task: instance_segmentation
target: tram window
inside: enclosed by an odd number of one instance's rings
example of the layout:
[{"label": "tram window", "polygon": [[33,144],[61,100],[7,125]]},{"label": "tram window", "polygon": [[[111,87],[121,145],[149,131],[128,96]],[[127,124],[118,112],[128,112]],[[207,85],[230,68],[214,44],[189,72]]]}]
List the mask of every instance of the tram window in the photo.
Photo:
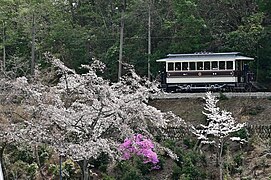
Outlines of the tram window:
[{"label": "tram window", "polygon": [[233,61],[228,61],[226,64],[226,69],[233,69]]},{"label": "tram window", "polygon": [[218,62],[217,61],[213,61],[212,63],[211,61],[212,69],[218,69]]},{"label": "tram window", "polygon": [[190,70],[196,70],[196,67],[195,62],[189,62],[189,66]]},{"label": "tram window", "polygon": [[219,68],[220,70],[224,70],[225,68],[225,61],[220,61],[219,64]]},{"label": "tram window", "polygon": [[175,63],[175,70],[181,70],[181,64],[182,63],[179,62]]},{"label": "tram window", "polygon": [[182,70],[188,70],[188,62],[183,62],[182,65]]},{"label": "tram window", "polygon": [[168,71],[173,71],[174,69],[174,64],[172,63],[168,63]]},{"label": "tram window", "polygon": [[204,62],[204,70],[210,70],[210,62]]},{"label": "tram window", "polygon": [[203,70],[203,62],[197,62],[197,70]]}]

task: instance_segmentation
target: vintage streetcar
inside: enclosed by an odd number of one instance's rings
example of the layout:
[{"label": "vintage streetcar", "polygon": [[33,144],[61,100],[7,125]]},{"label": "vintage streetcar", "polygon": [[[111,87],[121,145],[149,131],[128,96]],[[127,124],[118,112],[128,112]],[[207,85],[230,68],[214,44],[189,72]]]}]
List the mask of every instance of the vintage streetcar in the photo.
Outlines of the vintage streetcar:
[{"label": "vintage streetcar", "polygon": [[163,72],[161,74],[161,86],[164,90],[168,92],[185,91],[198,91],[196,90],[205,91],[209,90],[234,91],[251,91],[253,84],[253,73],[249,69],[249,63],[255,59],[250,57],[245,56],[238,52],[214,53],[208,53],[204,53],[184,54],[168,54],[166,58],[160,59],[155,61],[165,63]]}]

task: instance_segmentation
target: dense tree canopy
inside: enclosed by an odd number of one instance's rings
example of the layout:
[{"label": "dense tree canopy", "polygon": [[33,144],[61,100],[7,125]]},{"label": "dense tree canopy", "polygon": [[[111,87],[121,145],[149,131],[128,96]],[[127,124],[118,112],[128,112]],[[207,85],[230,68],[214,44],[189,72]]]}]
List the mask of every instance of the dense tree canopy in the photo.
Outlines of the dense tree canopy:
[{"label": "dense tree canopy", "polygon": [[[129,1],[113,0],[88,1],[82,0],[57,1],[53,0],[41,1],[32,1],[0,0],[1,4],[0,11],[1,32],[0,43],[1,67],[6,71],[15,70],[18,75],[30,73],[31,48],[35,50],[34,58],[36,63],[43,63],[41,54],[46,51],[50,51],[67,65],[78,70],[81,64],[90,63],[92,56],[101,59],[107,66],[105,77],[113,80],[117,79],[121,11],[124,9],[124,35],[123,62],[133,64],[140,75],[147,75],[148,43],[148,6],[151,11],[151,73],[156,77],[160,67],[155,63],[156,59],[163,57],[169,53],[192,53],[202,51],[218,52],[231,51],[239,51],[251,56],[255,57],[254,68],[258,75],[258,80],[263,81],[270,79],[271,64],[270,53],[270,45],[271,19],[270,2],[261,0],[237,1],[227,0],[216,1],[212,0],[133,0]],[[33,35],[33,27],[35,30]]]}]

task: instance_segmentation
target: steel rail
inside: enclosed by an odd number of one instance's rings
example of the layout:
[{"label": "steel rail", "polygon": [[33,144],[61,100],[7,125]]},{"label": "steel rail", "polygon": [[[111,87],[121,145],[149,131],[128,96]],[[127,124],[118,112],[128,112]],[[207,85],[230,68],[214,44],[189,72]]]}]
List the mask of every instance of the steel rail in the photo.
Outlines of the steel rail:
[{"label": "steel rail", "polygon": [[[154,100],[157,99],[174,99],[191,98],[200,98],[205,97],[205,93],[204,92],[196,93],[165,93],[161,92],[159,93],[150,95],[150,99]],[[240,97],[255,98],[271,98],[271,92],[223,92],[222,94],[226,96],[228,98]],[[217,92],[213,92],[214,96],[219,97],[221,96],[221,93]]]}]

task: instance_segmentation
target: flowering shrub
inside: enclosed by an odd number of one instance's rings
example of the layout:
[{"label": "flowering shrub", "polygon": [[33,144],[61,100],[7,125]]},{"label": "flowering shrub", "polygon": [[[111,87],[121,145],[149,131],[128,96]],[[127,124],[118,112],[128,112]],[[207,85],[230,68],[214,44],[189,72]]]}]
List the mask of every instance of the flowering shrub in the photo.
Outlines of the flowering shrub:
[{"label": "flowering shrub", "polygon": [[121,144],[119,149],[122,154],[122,158],[125,160],[127,160],[134,156],[138,156],[143,158],[143,162],[144,164],[149,163],[151,163],[155,166],[152,168],[156,169],[159,169],[159,166],[156,166],[159,161],[157,155],[153,150],[154,149],[154,145],[151,140],[146,138],[142,135],[141,134],[137,134],[130,138],[126,138],[124,142],[124,143]]}]

